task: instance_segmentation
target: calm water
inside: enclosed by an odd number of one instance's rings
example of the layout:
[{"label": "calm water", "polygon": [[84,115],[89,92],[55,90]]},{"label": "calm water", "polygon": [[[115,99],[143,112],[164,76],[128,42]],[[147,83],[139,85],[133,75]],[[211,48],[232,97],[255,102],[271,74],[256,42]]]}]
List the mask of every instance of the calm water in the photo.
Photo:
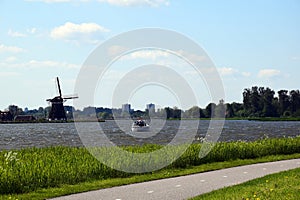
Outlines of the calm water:
[{"label": "calm water", "polygon": [[[83,146],[74,124],[70,123],[37,123],[35,124],[0,124],[0,149],[18,149],[28,147],[42,147],[58,145],[77,146]],[[180,121],[167,121],[164,123],[153,126],[157,128],[157,130],[153,130],[153,133],[139,133],[139,136],[129,132],[131,124],[120,125],[112,121],[107,121],[103,123],[82,123],[81,125],[87,129],[93,129],[94,133],[98,131],[100,125],[105,134],[104,137],[113,143],[119,145],[132,145],[148,143],[163,144],[169,143],[176,135],[178,131],[189,133],[197,133],[196,137],[204,137],[208,129],[209,121],[200,121],[198,128],[194,126],[195,120],[185,120],[184,125],[180,126]],[[300,135],[300,122],[266,122],[244,121],[226,121],[221,135],[218,141],[230,141],[241,140],[250,141],[266,137],[292,137]],[[97,141],[97,142],[101,142],[101,138]],[[122,130],[126,130],[126,134]],[[184,140],[183,135],[181,139]]]}]

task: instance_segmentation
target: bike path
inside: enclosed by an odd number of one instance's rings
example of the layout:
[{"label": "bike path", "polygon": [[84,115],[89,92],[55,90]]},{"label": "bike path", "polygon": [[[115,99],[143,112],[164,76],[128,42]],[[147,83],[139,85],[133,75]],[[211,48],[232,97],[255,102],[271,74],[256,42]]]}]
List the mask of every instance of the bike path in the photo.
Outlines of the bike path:
[{"label": "bike path", "polygon": [[190,175],[166,179],[152,181],[104,189],[55,198],[52,200],[142,200],[179,200],[186,199],[229,186],[235,185],[268,175],[297,168],[300,168],[300,159],[292,159],[294,160],[289,160],[266,163],[262,163],[231,168]]}]

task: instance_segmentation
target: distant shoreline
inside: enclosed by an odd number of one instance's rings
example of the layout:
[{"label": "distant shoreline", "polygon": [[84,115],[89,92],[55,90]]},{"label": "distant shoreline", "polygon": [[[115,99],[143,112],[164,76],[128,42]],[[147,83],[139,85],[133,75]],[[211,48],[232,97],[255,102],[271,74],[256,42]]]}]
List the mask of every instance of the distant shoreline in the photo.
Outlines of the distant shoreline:
[{"label": "distant shoreline", "polygon": [[[23,124],[27,123],[29,124],[34,123],[32,124],[39,123],[72,123],[76,122],[73,120],[69,120],[65,121],[61,120],[52,121],[44,120],[35,120],[33,121],[0,121],[0,124]],[[78,122],[97,122],[94,120],[77,120],[79,121],[75,121]],[[104,122],[107,120],[98,120],[98,122]]]},{"label": "distant shoreline", "polygon": [[[230,120],[238,120],[253,121],[270,122],[283,121],[281,122],[288,121],[300,121],[300,118],[296,117],[287,118],[277,117],[272,117],[262,118],[264,117],[258,118],[239,118],[233,117],[235,118],[224,118],[225,121]],[[16,124],[35,123],[73,123],[76,121],[72,120],[62,121],[57,120],[57,121],[40,120],[37,120],[33,121],[0,121],[0,124]],[[222,120],[224,119],[214,118],[183,118],[181,119],[166,119],[169,120],[199,120],[203,121],[214,120]],[[94,120],[87,120],[81,119],[83,120],[78,120],[75,122],[97,122]],[[99,118],[98,122],[101,122],[110,121],[114,119],[100,120]],[[117,120],[121,120],[123,119],[119,119]]]}]

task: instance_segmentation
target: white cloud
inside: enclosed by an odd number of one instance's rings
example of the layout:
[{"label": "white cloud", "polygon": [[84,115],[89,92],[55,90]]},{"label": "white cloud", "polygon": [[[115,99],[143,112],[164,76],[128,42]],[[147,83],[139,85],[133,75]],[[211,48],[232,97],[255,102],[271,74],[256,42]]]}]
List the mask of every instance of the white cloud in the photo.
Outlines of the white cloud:
[{"label": "white cloud", "polygon": [[281,72],[279,70],[273,69],[262,69],[264,70],[260,70],[258,73],[258,77],[261,78],[269,78],[280,75]]},{"label": "white cloud", "polygon": [[170,4],[169,0],[25,0],[27,1],[32,2],[36,2],[55,3],[75,3],[97,1],[101,3],[106,3],[117,6],[146,6],[157,7],[162,5],[167,6],[171,5]]},{"label": "white cloud", "polygon": [[[196,64],[200,62],[204,62],[207,58],[205,56],[188,53],[181,50],[176,52],[170,52],[163,50],[153,48],[155,49],[148,48],[150,49],[140,49],[136,51],[130,52],[123,56],[122,59],[123,60],[145,59],[157,60],[158,59],[169,59],[169,64],[174,64],[178,62],[178,60],[184,61],[182,60],[185,59],[193,63],[194,64]],[[119,49],[118,53],[125,51],[127,49],[124,47],[117,46],[112,48],[111,47],[112,52],[117,52]]]},{"label": "white cloud", "polygon": [[16,31],[14,31],[10,29],[9,28],[8,34],[9,36],[14,37],[26,37],[26,34],[21,33]]},{"label": "white cloud", "polygon": [[122,57],[123,60],[143,59],[150,59],[154,60],[160,58],[165,58],[169,56],[170,54],[167,52],[159,50],[138,50],[140,51],[135,51],[125,55],[125,56]]},{"label": "white cloud", "polygon": [[66,62],[48,61],[50,60],[42,61],[32,60],[25,64],[28,65],[30,67],[36,68],[37,67],[53,67],[51,68],[55,67],[60,68],[64,67],[63,68],[77,69],[81,66],[75,64],[71,64]]},{"label": "white cloud", "polygon": [[104,2],[108,3],[112,5],[121,6],[146,6],[157,7],[163,5],[167,6],[171,3],[167,0],[97,0],[100,2]]},{"label": "white cloud", "polygon": [[27,32],[31,34],[35,34],[37,32],[37,28],[34,27],[32,28],[27,29]]},{"label": "white cloud", "polygon": [[229,67],[230,68],[226,67],[222,67],[224,68],[218,68],[218,70],[221,76],[225,76],[232,75],[238,71],[234,69]]},{"label": "white cloud", "polygon": [[5,77],[5,78],[14,76],[18,76],[21,74],[14,72],[0,72],[0,77]]},{"label": "white cloud", "polygon": [[27,0],[25,1],[34,2],[39,2],[52,3],[56,3],[71,2],[75,2],[73,1],[77,2],[79,0]]},{"label": "white cloud", "polygon": [[34,28],[30,28],[26,29],[26,33],[18,32],[19,31],[14,31],[11,29],[8,30],[8,35],[12,37],[27,37],[29,33],[31,35],[38,33],[37,32],[37,28],[33,27]]},{"label": "white cloud", "polygon": [[204,55],[196,54],[188,52],[181,50],[178,51],[173,53],[180,55],[178,56],[182,57],[188,61],[192,63],[197,65],[198,64],[203,62],[207,60],[207,57]]},{"label": "white cloud", "polygon": [[115,56],[121,54],[122,52],[126,52],[128,48],[127,48],[123,46],[118,45],[114,45],[110,47],[109,46],[108,53],[110,56]]},{"label": "white cloud", "polygon": [[229,76],[233,75],[237,77],[241,76],[244,77],[250,77],[251,75],[251,73],[249,72],[241,72],[237,69],[230,67],[221,67],[223,68],[219,68],[217,69],[221,76]]},{"label": "white cloud", "polygon": [[13,56],[9,56],[11,57],[8,57],[4,60],[7,62],[13,62],[17,60],[17,58]]},{"label": "white cloud", "polygon": [[25,52],[25,50],[19,47],[13,46],[8,46],[1,44],[0,45],[0,53],[18,53]]},{"label": "white cloud", "polygon": [[249,72],[242,72],[242,75],[245,77],[250,77],[251,75],[251,73]]},{"label": "white cloud", "polygon": [[68,63],[66,62],[62,62],[47,60],[42,61],[34,60],[30,60],[30,61],[23,63],[0,63],[0,67],[11,68],[21,68],[26,69],[39,68],[60,68],[75,69],[79,69],[80,67],[80,65]]},{"label": "white cloud", "polygon": [[69,22],[66,22],[64,25],[54,28],[51,32],[50,36],[55,39],[61,39],[66,41],[77,42],[97,43],[102,37],[102,33],[107,32],[109,32],[109,30],[95,23],[85,23],[77,24]]},{"label": "white cloud", "polygon": [[300,60],[300,56],[293,56],[292,55],[291,60],[298,61]]}]

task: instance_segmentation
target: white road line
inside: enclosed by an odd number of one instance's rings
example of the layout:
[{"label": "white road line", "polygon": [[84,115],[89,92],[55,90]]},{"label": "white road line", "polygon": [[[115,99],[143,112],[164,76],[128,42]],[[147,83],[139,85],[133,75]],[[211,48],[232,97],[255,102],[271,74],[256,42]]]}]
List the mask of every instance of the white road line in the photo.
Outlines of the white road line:
[{"label": "white road line", "polygon": [[268,169],[267,168],[263,168],[264,171]]},{"label": "white road line", "polygon": [[155,191],[149,191],[146,193],[150,194],[154,192]]},{"label": "white road line", "polygon": [[225,175],[226,176],[222,176],[225,178],[229,177]]},{"label": "white road line", "polygon": [[205,180],[200,180],[200,182],[205,182]]},{"label": "white road line", "polygon": [[181,185],[177,185],[174,187],[181,187]]},{"label": "white road line", "polygon": [[248,174],[248,172],[243,172],[244,174]]}]

